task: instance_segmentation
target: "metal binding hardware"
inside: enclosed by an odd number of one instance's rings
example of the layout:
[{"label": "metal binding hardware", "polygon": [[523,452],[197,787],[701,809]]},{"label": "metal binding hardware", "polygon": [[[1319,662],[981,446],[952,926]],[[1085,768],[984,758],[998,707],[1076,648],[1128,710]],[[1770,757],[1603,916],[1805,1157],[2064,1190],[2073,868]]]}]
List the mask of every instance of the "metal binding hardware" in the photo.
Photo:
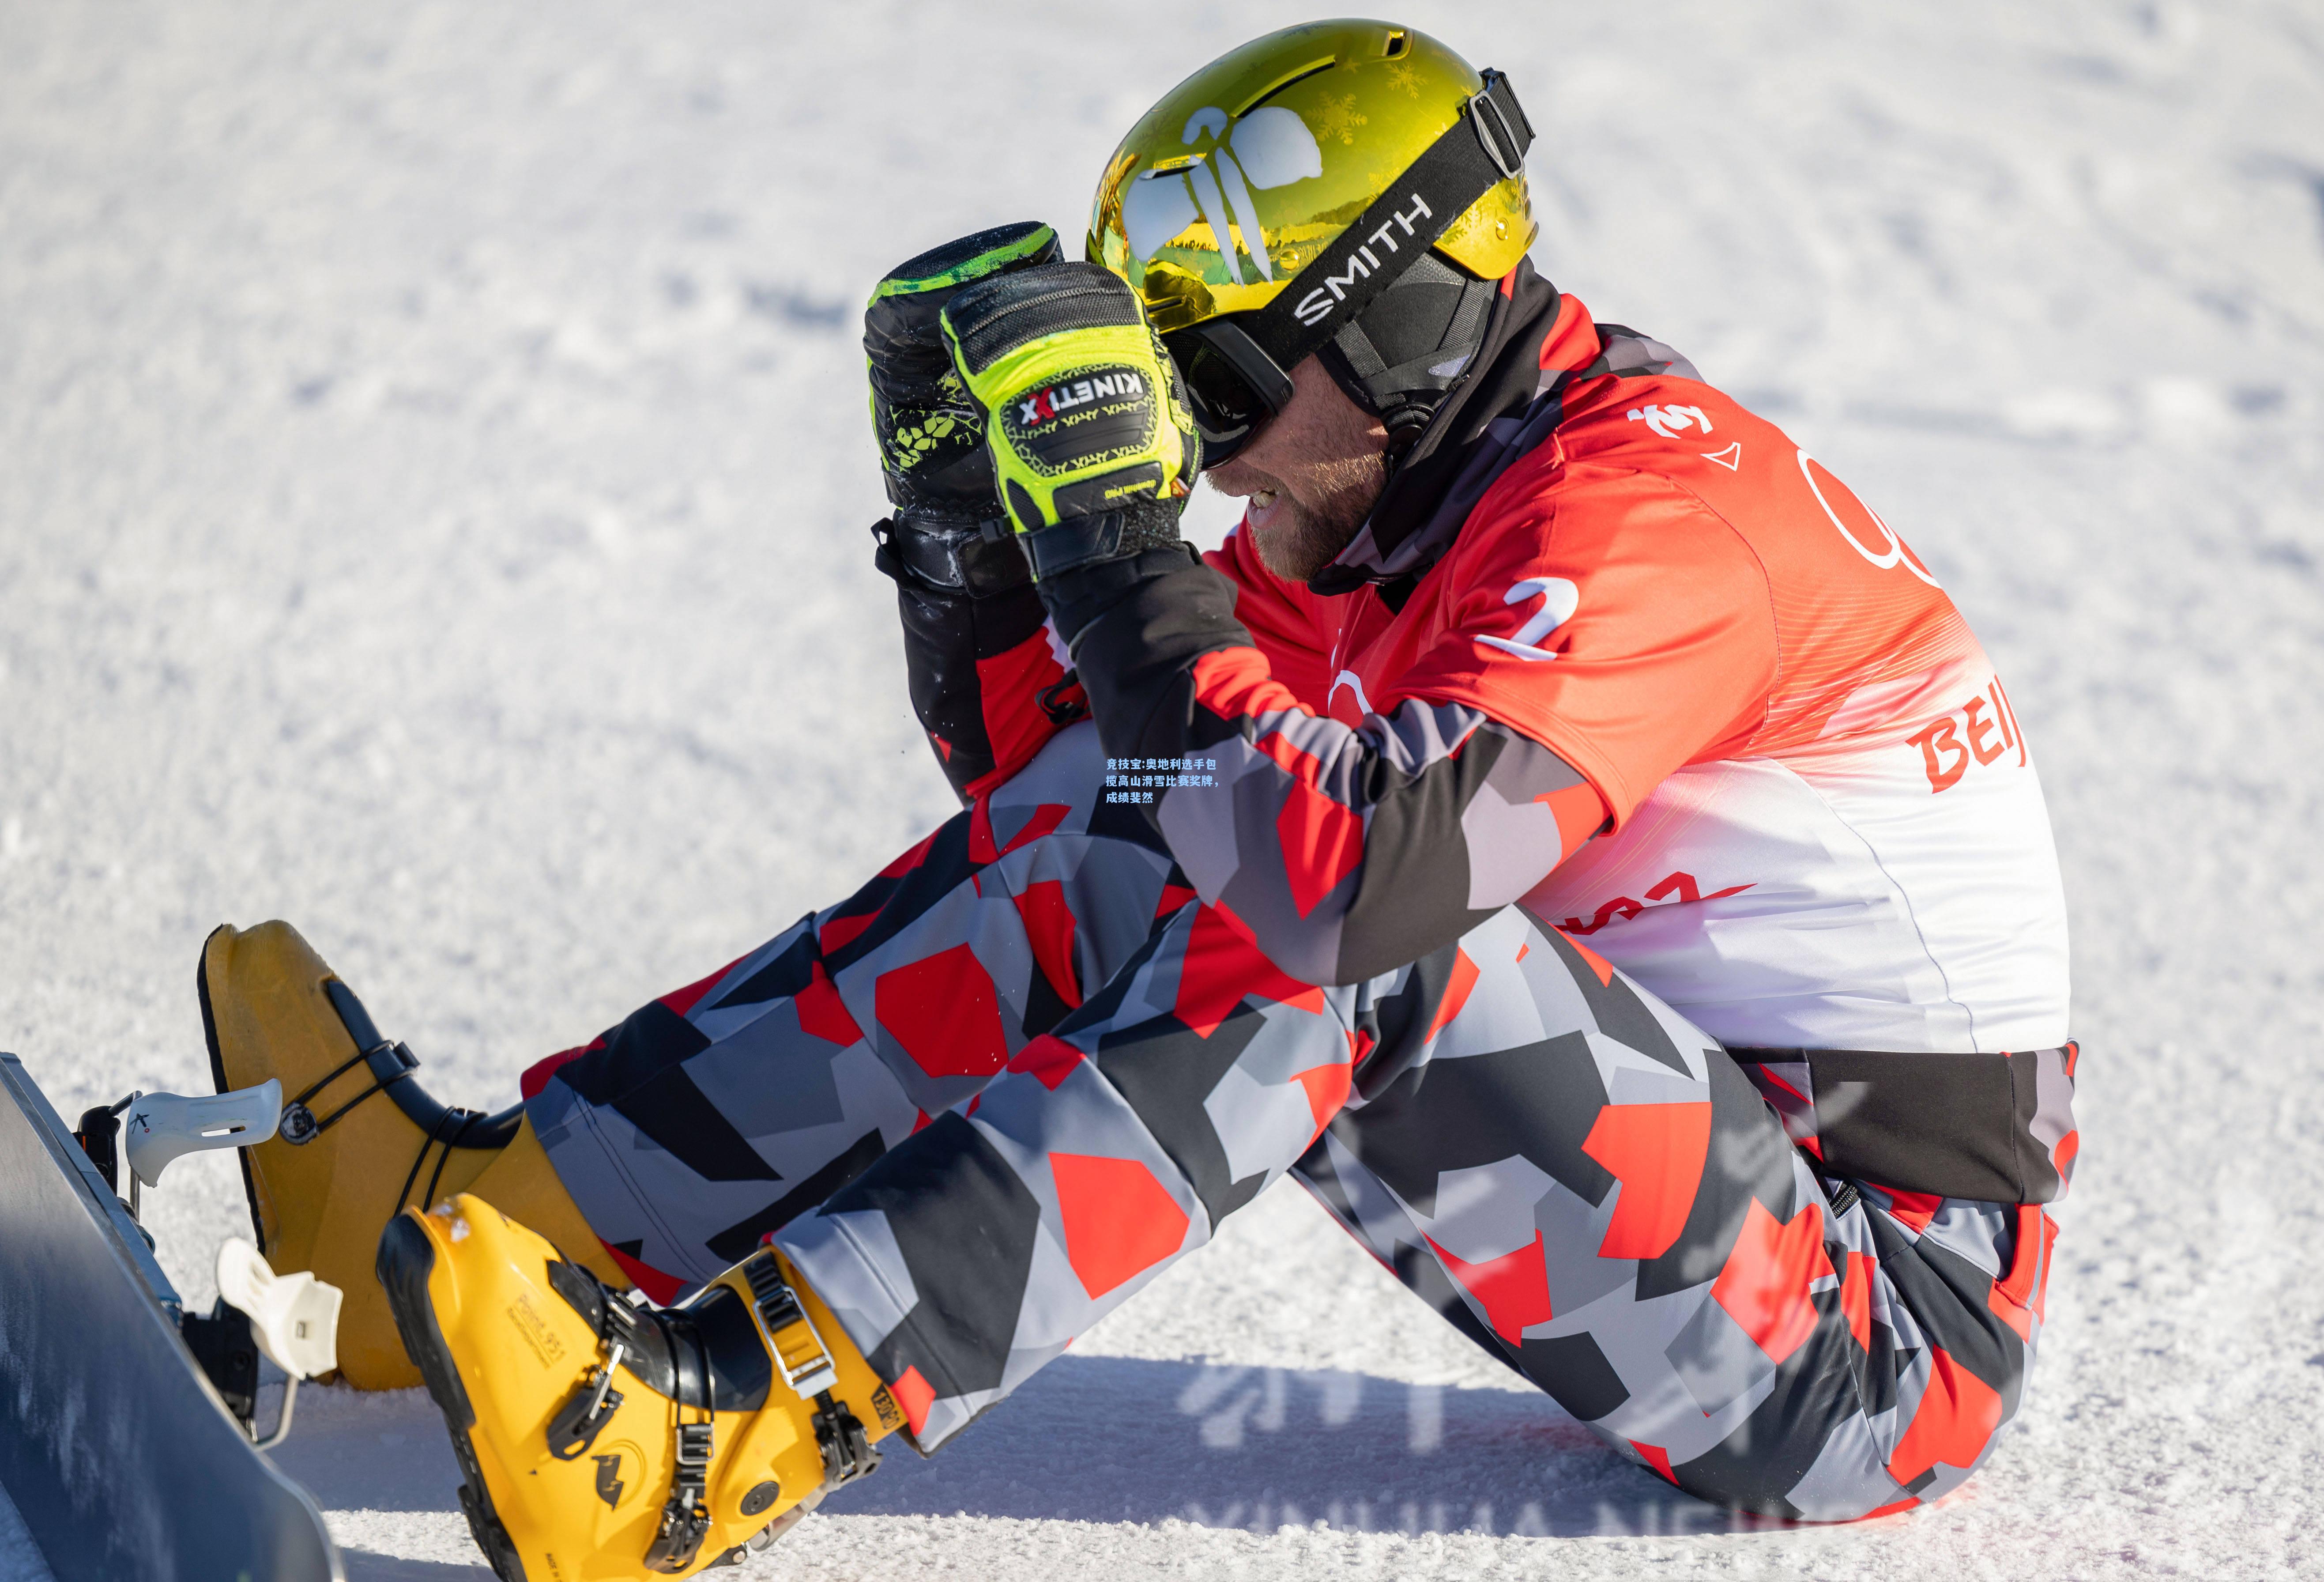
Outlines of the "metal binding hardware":
[{"label": "metal binding hardware", "polygon": [[692,1563],[711,1525],[711,1516],[704,1502],[713,1447],[712,1423],[681,1424],[677,1429],[671,1491],[664,1508],[658,1531],[643,1559],[648,1569],[667,1574],[681,1572]]},{"label": "metal binding hardware", "polygon": [[775,1254],[764,1250],[744,1263],[743,1271],[753,1293],[755,1309],[765,1331],[776,1365],[788,1385],[803,1400],[810,1400],[831,1390],[837,1383],[835,1361],[797,1296],[783,1279]]},{"label": "metal binding hardware", "polygon": [[[1483,75],[1483,88],[1469,100],[1466,106],[1485,152],[1505,178],[1515,180],[1522,176],[1526,143],[1520,140],[1499,105],[1492,97],[1493,89],[1505,79],[1499,71],[1488,69]],[[1483,111],[1489,107],[1499,128],[1499,143],[1485,125]]]}]

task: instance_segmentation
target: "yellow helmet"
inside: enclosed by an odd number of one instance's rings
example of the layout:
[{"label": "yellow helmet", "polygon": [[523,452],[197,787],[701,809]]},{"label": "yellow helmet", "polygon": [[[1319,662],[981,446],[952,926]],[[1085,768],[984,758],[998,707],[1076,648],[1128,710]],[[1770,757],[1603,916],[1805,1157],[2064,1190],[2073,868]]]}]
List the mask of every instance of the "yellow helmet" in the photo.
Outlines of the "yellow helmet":
[{"label": "yellow helmet", "polygon": [[[1477,70],[1435,39],[1397,23],[1342,19],[1283,29],[1233,50],[1178,84],[1135,125],[1110,159],[1094,199],[1086,254],[1136,289],[1191,384],[1222,395],[1237,381],[1270,412],[1289,397],[1283,369],[1334,342],[1333,373],[1376,412],[1399,400],[1396,352],[1420,345],[1372,348],[1352,324],[1399,279],[1449,284],[1498,281],[1522,260],[1536,234],[1521,162],[1531,134],[1504,79]],[[1210,411],[1194,390],[1210,459],[1240,442],[1266,413]],[[1427,376],[1416,352],[1400,378],[1425,407],[1451,375]],[[1482,302],[1473,301],[1419,338],[1443,339],[1456,319],[1481,323]],[[1233,328],[1198,336],[1181,333],[1225,321]],[[1430,255],[1459,267],[1416,267]]]}]

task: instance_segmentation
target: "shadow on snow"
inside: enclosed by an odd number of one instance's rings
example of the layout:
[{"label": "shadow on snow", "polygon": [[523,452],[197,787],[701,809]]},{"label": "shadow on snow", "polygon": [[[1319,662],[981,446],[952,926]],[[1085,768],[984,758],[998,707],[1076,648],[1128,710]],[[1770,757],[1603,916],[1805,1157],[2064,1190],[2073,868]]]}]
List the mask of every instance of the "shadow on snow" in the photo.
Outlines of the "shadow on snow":
[{"label": "shadow on snow", "polygon": [[[933,1457],[922,1459],[895,1440],[879,1475],[831,1498],[825,1510],[843,1513],[1153,1522],[1174,1517],[1204,1526],[1264,1532],[1319,1522],[1344,1531],[1602,1536],[1743,1531],[1777,1525],[1732,1514],[1692,1499],[1618,1457],[1544,1395],[1520,1391],[1411,1385],[1362,1374],[1066,1355]],[[302,1397],[298,1430],[276,1458],[329,1510],[456,1511],[454,1466],[439,1417],[417,1390],[382,1396],[311,1390]],[[431,1566],[383,1577],[447,1575]]]}]

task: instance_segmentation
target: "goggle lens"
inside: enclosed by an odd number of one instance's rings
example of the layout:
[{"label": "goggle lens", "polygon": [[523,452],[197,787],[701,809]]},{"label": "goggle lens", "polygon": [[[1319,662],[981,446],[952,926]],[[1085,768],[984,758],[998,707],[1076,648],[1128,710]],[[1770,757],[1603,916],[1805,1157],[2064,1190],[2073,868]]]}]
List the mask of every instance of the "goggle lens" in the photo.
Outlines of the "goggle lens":
[{"label": "goggle lens", "polygon": [[1165,334],[1162,340],[1176,365],[1203,443],[1203,461],[1205,468],[1224,462],[1236,454],[1279,409],[1266,399],[1241,369],[1203,332],[1204,326]]}]

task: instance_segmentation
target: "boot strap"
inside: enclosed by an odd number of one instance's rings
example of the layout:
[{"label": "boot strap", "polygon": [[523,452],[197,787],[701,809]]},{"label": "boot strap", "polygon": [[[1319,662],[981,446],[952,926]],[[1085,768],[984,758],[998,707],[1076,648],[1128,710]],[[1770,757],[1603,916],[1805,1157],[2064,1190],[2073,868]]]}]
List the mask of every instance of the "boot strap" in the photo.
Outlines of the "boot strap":
[{"label": "boot strap", "polygon": [[[495,1114],[448,1109],[409,1079],[420,1063],[406,1044],[388,1041],[380,1033],[360,1000],[339,978],[324,979],[322,989],[358,1052],[286,1102],[278,1134],[295,1146],[306,1144],[375,1095],[386,1092],[396,1107],[430,1139],[447,1140],[447,1147],[497,1148],[511,1140],[522,1122],[522,1103]],[[308,1106],[323,1089],[359,1065],[366,1067],[373,1083],[319,1120]]]},{"label": "boot strap", "polygon": [[797,1295],[782,1277],[775,1253],[763,1249],[744,1263],[743,1269],[778,1370],[802,1400],[812,1399],[816,1408],[811,1421],[824,1461],[825,1491],[872,1472],[881,1462],[859,1419],[832,1393],[837,1381],[835,1364]]},{"label": "boot strap", "polygon": [[825,1399],[837,1382],[835,1364],[800,1301],[782,1277],[777,1257],[764,1249],[745,1262],[742,1269],[753,1293],[754,1304],[777,1368],[786,1383],[801,1400]]}]

